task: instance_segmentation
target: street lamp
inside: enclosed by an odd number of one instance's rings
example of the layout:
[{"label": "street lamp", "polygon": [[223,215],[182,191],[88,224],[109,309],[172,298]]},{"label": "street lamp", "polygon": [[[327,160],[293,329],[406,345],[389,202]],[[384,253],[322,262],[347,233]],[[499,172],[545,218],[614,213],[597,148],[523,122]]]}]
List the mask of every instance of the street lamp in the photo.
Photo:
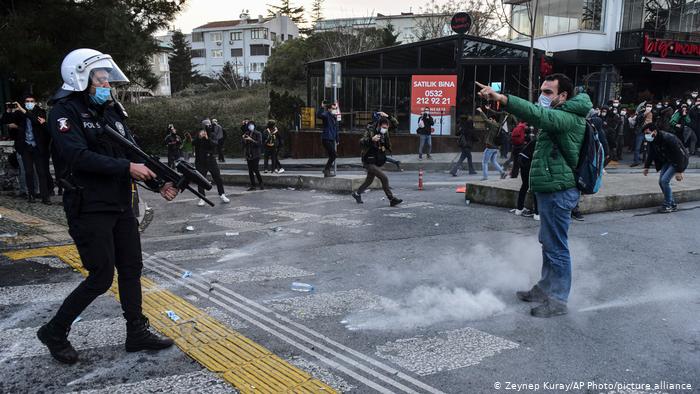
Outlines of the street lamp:
[{"label": "street lamp", "polygon": [[528,67],[529,71],[528,84],[528,99],[531,103],[533,100],[533,82],[534,60],[534,43],[535,27],[537,15],[539,0],[502,0],[504,5],[505,4],[513,6],[516,5],[530,4],[534,2],[534,6],[532,14],[532,18],[530,20],[530,42]]}]

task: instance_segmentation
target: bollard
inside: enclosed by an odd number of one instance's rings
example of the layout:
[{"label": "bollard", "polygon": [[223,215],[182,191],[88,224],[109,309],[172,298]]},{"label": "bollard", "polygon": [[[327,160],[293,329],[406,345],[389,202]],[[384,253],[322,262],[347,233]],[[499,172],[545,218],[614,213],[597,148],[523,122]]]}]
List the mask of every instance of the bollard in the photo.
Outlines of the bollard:
[{"label": "bollard", "polygon": [[421,191],[423,190],[423,180],[424,172],[422,168],[419,170],[418,176],[419,174],[418,181],[418,190]]}]

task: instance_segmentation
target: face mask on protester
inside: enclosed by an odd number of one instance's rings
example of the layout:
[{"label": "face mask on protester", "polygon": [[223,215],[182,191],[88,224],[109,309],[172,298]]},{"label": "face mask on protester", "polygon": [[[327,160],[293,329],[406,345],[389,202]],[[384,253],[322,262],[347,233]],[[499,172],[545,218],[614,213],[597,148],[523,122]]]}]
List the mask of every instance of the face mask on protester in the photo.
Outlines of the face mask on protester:
[{"label": "face mask on protester", "polygon": [[34,109],[36,103],[32,102],[26,102],[25,105],[26,110],[31,111]]},{"label": "face mask on protester", "polygon": [[601,112],[601,117],[606,117],[607,116],[607,112]]},{"label": "face mask on protester", "polygon": [[626,116],[627,115],[627,111],[621,111],[620,113],[622,116]]},{"label": "face mask on protester", "polygon": [[380,128],[380,130],[379,130],[381,134],[386,134],[388,132],[388,128]]},{"label": "face mask on protester", "polygon": [[[661,104],[657,104],[656,108],[657,107],[659,110],[660,108],[661,110],[662,106]],[[667,107],[667,104],[666,105]]]},{"label": "face mask on protester", "polygon": [[619,103],[613,103],[613,107],[617,108],[618,106],[619,108]]},{"label": "face mask on protester", "polygon": [[664,102],[663,105],[663,107],[668,107],[669,105],[669,103],[668,102]]},{"label": "face mask on protester", "polygon": [[652,109],[652,107],[650,106],[646,106],[645,108],[646,112],[650,112]]},{"label": "face mask on protester", "polygon": [[250,123],[247,127],[250,132],[251,130],[251,132],[255,130],[255,126],[251,124]]},{"label": "face mask on protester", "polygon": [[686,103],[689,107],[690,106],[692,105],[692,99],[691,101],[690,99],[686,101]]},{"label": "face mask on protester", "polygon": [[538,99],[538,103],[541,107],[551,109],[552,99],[542,94],[541,94]]},{"label": "face mask on protester", "polygon": [[653,142],[654,140],[654,136],[651,134],[645,134],[644,136],[646,141],[649,142]]}]

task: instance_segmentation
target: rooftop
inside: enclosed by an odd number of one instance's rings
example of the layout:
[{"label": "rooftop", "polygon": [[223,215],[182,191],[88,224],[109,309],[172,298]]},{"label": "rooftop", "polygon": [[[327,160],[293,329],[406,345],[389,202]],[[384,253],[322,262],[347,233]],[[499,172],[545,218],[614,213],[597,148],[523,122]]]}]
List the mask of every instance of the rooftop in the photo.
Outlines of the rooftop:
[{"label": "rooftop", "polygon": [[234,27],[243,24],[254,24],[266,22],[274,18],[255,18],[257,19],[240,20],[236,20],[218,21],[210,22],[204,25],[194,28],[193,30],[205,29]]}]

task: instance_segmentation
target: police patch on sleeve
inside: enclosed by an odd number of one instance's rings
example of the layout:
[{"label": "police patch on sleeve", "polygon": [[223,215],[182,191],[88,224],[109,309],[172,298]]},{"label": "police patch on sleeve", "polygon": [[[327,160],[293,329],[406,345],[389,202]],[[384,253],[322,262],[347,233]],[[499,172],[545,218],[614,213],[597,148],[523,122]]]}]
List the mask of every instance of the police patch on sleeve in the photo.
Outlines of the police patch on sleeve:
[{"label": "police patch on sleeve", "polygon": [[58,126],[58,130],[62,133],[66,133],[70,131],[71,127],[68,121],[68,118],[62,117],[64,118],[58,118],[57,120]]},{"label": "police patch on sleeve", "polygon": [[121,135],[125,137],[126,136],[125,129],[122,123],[117,121],[116,123],[115,121],[115,125],[118,131]]}]

